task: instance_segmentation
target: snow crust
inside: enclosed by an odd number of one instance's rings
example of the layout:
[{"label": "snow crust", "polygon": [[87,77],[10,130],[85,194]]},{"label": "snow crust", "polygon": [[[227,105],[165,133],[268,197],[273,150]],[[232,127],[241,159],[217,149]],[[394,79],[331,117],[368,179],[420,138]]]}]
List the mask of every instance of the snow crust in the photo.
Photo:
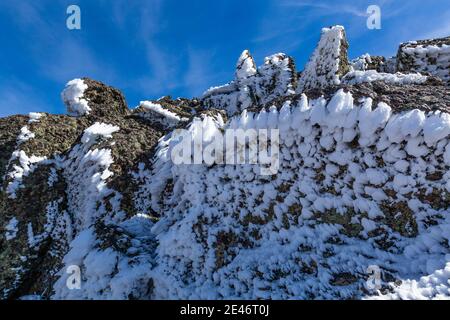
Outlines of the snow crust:
[{"label": "snow crust", "polygon": [[8,241],[13,239],[16,237],[18,230],[18,221],[16,218],[12,218],[5,227],[6,233],[6,235],[5,236]]},{"label": "snow crust", "polygon": [[81,116],[89,114],[91,110],[89,106],[88,102],[84,97],[84,92],[88,87],[82,79],[73,79],[67,83],[65,88],[61,94],[62,99],[67,108],[68,114],[75,116]]},{"label": "snow crust", "polygon": [[[393,292],[383,298],[415,297],[412,293],[405,294],[409,283],[420,280],[431,294],[420,293],[427,297],[448,297],[447,274],[444,270],[449,260],[446,247],[441,244],[450,240],[450,221],[445,208],[437,208],[419,197],[408,198],[410,194],[416,195],[425,190],[447,190],[448,169],[442,160],[450,141],[446,114],[412,110],[396,114],[386,103],[374,104],[370,98],[355,101],[351,94],[339,89],[329,102],[322,99],[310,100],[304,95],[297,101],[286,101],[282,107],[254,113],[245,111],[223,123],[205,118],[197,123],[210,132],[227,128],[278,128],[280,132],[280,175],[268,180],[259,175],[252,165],[229,166],[173,165],[170,160],[171,146],[179,139],[174,132],[161,139],[152,168],[141,166],[134,176],[141,187],[136,196],[136,206],[142,211],[153,210],[166,213],[151,229],[159,243],[156,249],[155,266],[152,272],[155,288],[153,297],[157,299],[260,299],[315,298],[327,299],[364,298],[382,295],[380,291],[372,291],[366,296],[361,296],[360,288],[367,283],[357,276],[344,287],[333,284],[340,275],[366,274],[369,266],[376,265],[404,283],[400,288],[396,283],[383,282]],[[407,208],[395,212],[397,220],[409,212],[413,218],[402,231],[390,224],[386,203],[392,208],[399,203]],[[356,236],[349,236],[339,218],[361,227]],[[447,172],[441,181],[426,180],[428,173],[438,171]],[[387,236],[393,244],[388,251],[379,245]],[[167,181],[173,181],[173,194],[164,193]],[[440,223],[433,225],[427,224],[428,219],[437,219]],[[327,221],[330,214],[336,215],[334,223]],[[357,138],[357,147],[350,146]],[[389,190],[397,192],[394,199]]]},{"label": "snow crust", "polygon": [[[151,120],[156,121],[166,127],[171,128],[176,126],[180,121],[184,120],[179,117],[176,113],[172,112],[165,108],[161,105],[150,101],[142,101],[139,105],[146,110],[151,112],[155,116],[150,116]],[[142,114],[140,115],[146,118],[150,117],[146,114]]]},{"label": "snow crust", "polygon": [[401,63],[400,68],[407,68],[417,72],[428,73],[440,78],[445,81],[450,81],[450,45],[445,44],[437,45],[418,45],[411,43],[401,47],[401,55],[408,57],[408,61],[412,61],[412,65],[404,66]]},{"label": "snow crust", "polygon": [[296,72],[293,67],[293,62],[291,58],[281,52],[265,58],[264,64],[256,69],[254,66],[254,61],[247,49],[242,54],[238,60],[235,80],[226,85],[211,88],[203,94],[203,98],[204,107],[208,108],[212,107],[225,110],[230,115],[241,112],[251,106],[263,105],[279,97],[294,94],[295,90]]},{"label": "snow crust", "polygon": [[[26,154],[20,146],[35,137],[31,129],[44,115],[30,112],[28,125],[21,129],[7,175],[7,195],[16,198],[23,179],[40,165],[50,166],[49,188],[64,177],[67,199],[52,200],[47,206],[43,232],[37,233],[32,224],[23,224],[13,216],[4,228],[6,241],[14,241],[20,228],[26,228],[29,247],[36,250],[50,237],[62,245],[50,253],[64,258],[56,273],[53,299],[445,299],[449,299],[450,263],[450,218],[446,205],[450,196],[450,115],[439,111],[426,112],[418,109],[396,112],[386,103],[376,103],[369,97],[357,99],[343,89],[337,90],[328,101],[323,96],[312,100],[303,92],[310,88],[323,88],[331,85],[381,81],[391,84],[421,84],[428,78],[420,74],[393,74],[395,59],[388,60],[384,73],[366,69],[371,57],[366,55],[353,62],[353,69],[342,78],[339,74],[341,51],[345,45],[344,28],[337,26],[323,29],[321,40],[298,82],[292,59],[281,53],[267,57],[263,65],[257,68],[249,52],[244,50],[238,61],[234,80],[228,84],[208,90],[202,100],[204,108],[223,108],[229,117],[226,122],[219,113],[194,117],[184,131],[172,130],[160,139],[154,157],[132,169],[130,182],[137,187],[132,200],[138,213],[132,216],[122,208],[123,195],[111,186],[113,154],[102,142],[113,140],[120,127],[98,121],[85,130],[79,143],[67,154],[48,159]],[[260,164],[175,164],[172,156],[174,148],[186,138],[195,151],[205,149],[226,130],[277,129],[280,134],[277,175],[260,175]],[[87,86],[80,78],[69,82],[61,95],[70,113],[77,116],[89,114],[90,108],[84,96]],[[403,47],[404,52],[423,62],[426,57],[437,58],[437,68],[418,65],[416,72],[425,71],[447,79],[439,66],[445,66],[448,48],[442,47]],[[168,129],[176,127],[183,119],[158,103],[143,100],[143,116],[162,124]],[[381,271],[381,288],[368,288],[368,270],[375,265]],[[74,290],[68,288],[72,267],[78,267],[81,273],[81,288]],[[236,148],[247,153],[256,148],[257,140],[237,141]],[[32,295],[23,299],[40,298]],[[67,206],[58,206],[67,200]]]},{"label": "snow crust", "polygon": [[342,83],[353,85],[366,82],[381,81],[390,84],[402,85],[409,84],[422,84],[429,78],[418,73],[413,73],[407,74],[397,73],[393,74],[389,73],[380,73],[375,70],[368,70],[366,71],[353,71],[346,74],[342,79]]}]

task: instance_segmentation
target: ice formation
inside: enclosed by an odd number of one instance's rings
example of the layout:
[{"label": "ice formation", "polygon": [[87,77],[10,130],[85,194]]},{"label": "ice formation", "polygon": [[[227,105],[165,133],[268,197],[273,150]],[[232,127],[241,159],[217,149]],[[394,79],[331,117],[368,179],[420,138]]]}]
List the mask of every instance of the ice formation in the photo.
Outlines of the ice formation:
[{"label": "ice formation", "polygon": [[[0,253],[8,258],[0,261],[0,298],[47,299],[450,299],[450,261],[450,138],[449,89],[447,81],[447,45],[443,39],[402,45],[397,56],[389,59],[366,55],[348,63],[344,27],[323,28],[319,43],[303,72],[297,74],[292,58],[280,53],[270,56],[258,68],[247,49],[238,59],[234,79],[225,85],[208,89],[200,100],[162,98],[156,101],[143,101],[138,108],[128,111],[120,92],[90,79],[70,81],[62,95],[69,112],[77,117],[36,114],[7,120],[11,130],[0,130],[0,138],[9,143],[1,155],[2,190],[0,220]],[[276,170],[269,175],[260,175],[261,163],[227,164],[228,155],[234,148],[246,155],[260,146],[274,143],[268,129],[279,132],[279,139],[271,150],[277,161]],[[197,152],[207,150],[218,137],[223,137],[229,129],[242,134],[235,147],[216,149],[213,158],[225,162],[191,164]],[[172,157],[180,142],[184,140],[194,153],[183,154],[182,162]],[[258,130],[264,133],[256,139],[241,138]],[[378,271],[379,283],[371,287],[370,276]],[[25,285],[32,273],[35,283]]]},{"label": "ice formation", "polygon": [[302,73],[299,80],[298,89],[299,92],[312,88],[324,87],[332,84],[336,85],[340,83],[340,76],[342,76],[348,71],[347,50],[348,45],[345,36],[345,32],[343,26],[334,26],[334,27],[322,29],[322,34],[318,45]]},{"label": "ice formation", "polygon": [[88,102],[84,97],[84,92],[88,87],[83,80],[79,79],[75,79],[68,82],[64,90],[61,95],[63,101],[67,108],[67,110],[70,115],[79,116],[87,114],[91,111]]},{"label": "ice formation", "polygon": [[175,113],[168,110],[164,108],[159,104],[149,101],[142,101],[140,104],[141,107],[150,112],[150,117],[148,114],[142,116],[149,118],[153,121],[157,121],[164,126],[170,128],[176,126],[182,119]]},{"label": "ice formation", "polygon": [[413,71],[431,74],[448,82],[450,81],[450,37],[441,39],[420,41],[414,41],[406,43],[400,46],[398,56],[398,67],[399,71]]}]

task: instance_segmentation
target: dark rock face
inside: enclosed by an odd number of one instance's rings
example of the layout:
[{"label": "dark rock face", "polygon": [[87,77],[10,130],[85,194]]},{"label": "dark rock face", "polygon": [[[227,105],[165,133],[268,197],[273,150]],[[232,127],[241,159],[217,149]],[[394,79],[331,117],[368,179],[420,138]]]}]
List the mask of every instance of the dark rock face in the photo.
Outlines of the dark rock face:
[{"label": "dark rock face", "polygon": [[18,136],[22,127],[28,122],[28,118],[25,116],[14,116],[0,119],[0,183],[3,183],[3,179],[8,165],[9,160],[15,148],[17,136]]},{"label": "dark rock face", "polygon": [[387,84],[382,81],[378,81],[353,85],[342,85],[330,87],[324,90],[310,90],[305,92],[308,97],[315,98],[322,96],[328,99],[340,88],[352,93],[355,98],[368,97],[372,98],[376,102],[384,102],[391,106],[397,112],[406,111],[416,109],[427,111],[438,111],[450,113],[450,87],[445,85],[438,79],[428,79],[430,80],[423,84],[399,85]]},{"label": "dark rock face", "polygon": [[88,87],[84,93],[84,97],[90,102],[91,109],[90,116],[96,118],[108,119],[110,117],[125,116],[130,113],[124,97],[120,91],[114,88],[107,86],[100,82],[86,78],[83,79]]},{"label": "dark rock face", "polygon": [[375,70],[379,72],[383,72],[384,66],[386,63],[386,58],[382,56],[371,56],[371,60],[368,64],[367,70]]}]

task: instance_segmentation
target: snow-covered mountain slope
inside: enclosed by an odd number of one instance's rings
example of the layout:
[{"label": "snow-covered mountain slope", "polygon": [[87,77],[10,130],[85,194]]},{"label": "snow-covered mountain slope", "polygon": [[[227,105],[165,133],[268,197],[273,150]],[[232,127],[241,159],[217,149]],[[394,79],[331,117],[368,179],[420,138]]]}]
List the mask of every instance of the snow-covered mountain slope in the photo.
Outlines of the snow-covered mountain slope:
[{"label": "snow-covered mountain slope", "polygon": [[[293,59],[281,53],[269,56],[259,68],[247,50],[238,59],[235,77],[229,84],[209,89],[200,99],[172,99],[168,96],[155,101],[144,101],[135,109],[128,109],[121,92],[87,78],[70,81],[62,94],[70,116],[37,113],[0,119],[0,298],[89,299],[425,299],[450,297],[450,92],[448,80],[449,38],[421,41],[401,45],[397,57],[387,59],[366,55],[350,61],[343,26],[322,29],[322,38],[304,70],[297,73]],[[272,167],[262,175],[262,163],[234,164],[223,162],[197,164],[177,163],[172,156],[183,140],[195,150],[207,150],[217,137],[222,138],[231,128],[250,139],[237,139],[236,147],[225,145],[214,157],[237,150],[249,153],[264,142],[271,145]],[[265,136],[251,136],[252,130],[263,132]]]}]

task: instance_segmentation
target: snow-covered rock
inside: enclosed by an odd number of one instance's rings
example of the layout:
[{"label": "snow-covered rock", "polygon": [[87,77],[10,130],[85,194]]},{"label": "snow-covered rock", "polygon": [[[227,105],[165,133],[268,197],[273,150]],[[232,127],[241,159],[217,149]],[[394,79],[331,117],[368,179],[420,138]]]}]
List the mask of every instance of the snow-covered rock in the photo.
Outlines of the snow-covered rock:
[{"label": "snow-covered rock", "polygon": [[349,64],[347,56],[347,51],[348,45],[345,34],[344,28],[341,26],[332,26],[334,27],[322,29],[322,32],[320,40],[313,54],[303,70],[299,79],[297,91],[301,93],[302,92],[309,89],[322,88],[333,85],[338,85],[340,82],[340,78],[348,72],[349,68]]},{"label": "snow-covered rock", "polygon": [[70,81],[66,84],[66,88],[64,90],[61,95],[63,101],[67,108],[67,110],[70,115],[79,116],[85,115],[90,113],[91,109],[89,106],[88,102],[84,97],[84,92],[89,87],[85,84],[83,80],[79,79],[75,79]]},{"label": "snow-covered rock", "polygon": [[[347,45],[343,27],[324,28],[319,44],[299,79],[292,58],[280,53],[267,57],[263,65],[257,68],[249,52],[244,50],[238,61],[235,77],[229,84],[209,89],[200,100],[164,97],[153,101],[144,101],[135,109],[129,110],[119,90],[89,79],[71,81],[62,94],[72,116],[36,113],[0,119],[0,271],[0,298],[47,299],[448,299],[450,224],[450,122],[448,84],[416,70],[396,70],[393,59],[376,59],[367,55],[348,64],[346,54]],[[371,276],[378,276],[379,282],[370,282]],[[250,157],[257,150],[259,157]]]},{"label": "snow-covered rock", "polygon": [[450,82],[450,37],[445,38],[429,40],[413,41],[402,44],[398,50],[397,59],[397,69],[401,72],[419,72],[432,75],[441,79],[446,82]]}]

